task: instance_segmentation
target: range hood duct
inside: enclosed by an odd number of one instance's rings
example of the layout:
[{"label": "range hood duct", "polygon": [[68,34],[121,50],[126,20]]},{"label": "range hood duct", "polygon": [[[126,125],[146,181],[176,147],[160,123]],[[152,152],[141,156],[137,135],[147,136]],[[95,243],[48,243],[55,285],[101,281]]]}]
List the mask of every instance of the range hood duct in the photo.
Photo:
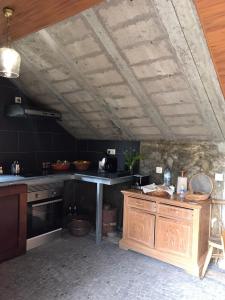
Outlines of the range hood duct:
[{"label": "range hood duct", "polygon": [[53,111],[42,110],[25,106],[20,104],[11,104],[6,107],[6,116],[11,117],[25,118],[30,116],[31,117],[41,117],[46,118],[61,119],[61,113]]}]

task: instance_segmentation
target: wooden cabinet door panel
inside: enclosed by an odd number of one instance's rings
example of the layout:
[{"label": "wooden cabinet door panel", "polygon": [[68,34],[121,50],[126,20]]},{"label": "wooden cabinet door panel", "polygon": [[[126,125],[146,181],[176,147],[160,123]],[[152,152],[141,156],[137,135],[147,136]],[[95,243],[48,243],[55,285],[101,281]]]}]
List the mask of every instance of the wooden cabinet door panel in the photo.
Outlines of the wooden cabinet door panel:
[{"label": "wooden cabinet door panel", "polygon": [[16,248],[18,245],[18,230],[19,221],[18,223],[19,215],[19,198],[16,194],[12,196],[8,196],[1,199],[0,204],[0,252],[4,252],[13,248]]},{"label": "wooden cabinet door panel", "polygon": [[158,213],[164,216],[173,217],[179,219],[183,219],[192,220],[193,216],[193,210],[191,209],[183,208],[170,205],[162,204],[158,204]]},{"label": "wooden cabinet door panel", "polygon": [[156,245],[156,249],[177,255],[189,257],[191,256],[192,227],[191,223],[186,222],[181,220],[179,221],[172,219],[161,217],[159,217],[157,223]]},{"label": "wooden cabinet door panel", "polygon": [[2,187],[0,189],[0,262],[5,260],[25,253],[26,249],[26,237],[27,203],[27,189],[26,185],[23,184],[19,185],[14,185]]},{"label": "wooden cabinet door panel", "polygon": [[156,203],[151,201],[146,201],[144,200],[131,197],[129,197],[128,200],[128,205],[138,209],[142,209],[150,212],[156,212]]},{"label": "wooden cabinet door panel", "polygon": [[128,238],[152,248],[154,247],[154,234],[155,220],[155,216],[149,213],[142,210],[139,210],[132,207],[128,207],[127,210],[128,210],[127,221],[127,236]]}]

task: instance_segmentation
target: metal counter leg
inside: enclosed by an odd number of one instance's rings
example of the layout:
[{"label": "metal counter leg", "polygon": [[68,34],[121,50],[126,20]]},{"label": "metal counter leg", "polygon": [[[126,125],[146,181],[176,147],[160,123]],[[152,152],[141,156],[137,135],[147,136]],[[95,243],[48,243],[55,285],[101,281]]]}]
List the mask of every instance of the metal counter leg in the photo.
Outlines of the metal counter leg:
[{"label": "metal counter leg", "polygon": [[103,196],[103,184],[99,183],[97,183],[97,187],[96,202],[96,244],[100,244],[102,237],[102,214]]}]

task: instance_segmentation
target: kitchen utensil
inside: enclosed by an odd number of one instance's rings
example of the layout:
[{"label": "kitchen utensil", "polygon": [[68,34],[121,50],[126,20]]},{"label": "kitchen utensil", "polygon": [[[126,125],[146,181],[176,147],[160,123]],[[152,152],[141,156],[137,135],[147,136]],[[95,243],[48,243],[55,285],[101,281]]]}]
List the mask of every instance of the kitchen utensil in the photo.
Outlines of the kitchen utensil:
[{"label": "kitchen utensil", "polygon": [[78,161],[74,161],[73,163],[76,169],[80,171],[84,171],[89,169],[91,163],[90,161],[82,160],[76,160]]},{"label": "kitchen utensil", "polygon": [[109,172],[113,172],[112,173],[117,171],[117,157],[114,155],[110,155],[108,154],[104,157],[103,157],[99,164],[100,167],[101,165],[101,170]]}]

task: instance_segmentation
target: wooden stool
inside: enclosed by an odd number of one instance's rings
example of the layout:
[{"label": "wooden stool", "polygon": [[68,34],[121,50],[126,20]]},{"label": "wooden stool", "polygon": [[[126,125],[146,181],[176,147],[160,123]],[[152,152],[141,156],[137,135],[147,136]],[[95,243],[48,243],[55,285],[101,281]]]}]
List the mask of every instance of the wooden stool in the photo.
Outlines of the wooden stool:
[{"label": "wooden stool", "polygon": [[[210,238],[208,242],[208,245],[209,247],[205,262],[202,270],[202,274],[201,274],[200,278],[203,279],[205,275],[207,269],[211,258],[215,258],[217,262],[219,258],[225,258],[225,246],[224,248],[225,242],[225,230],[223,230],[220,238]],[[213,253],[213,250],[216,249],[217,253]]]}]

